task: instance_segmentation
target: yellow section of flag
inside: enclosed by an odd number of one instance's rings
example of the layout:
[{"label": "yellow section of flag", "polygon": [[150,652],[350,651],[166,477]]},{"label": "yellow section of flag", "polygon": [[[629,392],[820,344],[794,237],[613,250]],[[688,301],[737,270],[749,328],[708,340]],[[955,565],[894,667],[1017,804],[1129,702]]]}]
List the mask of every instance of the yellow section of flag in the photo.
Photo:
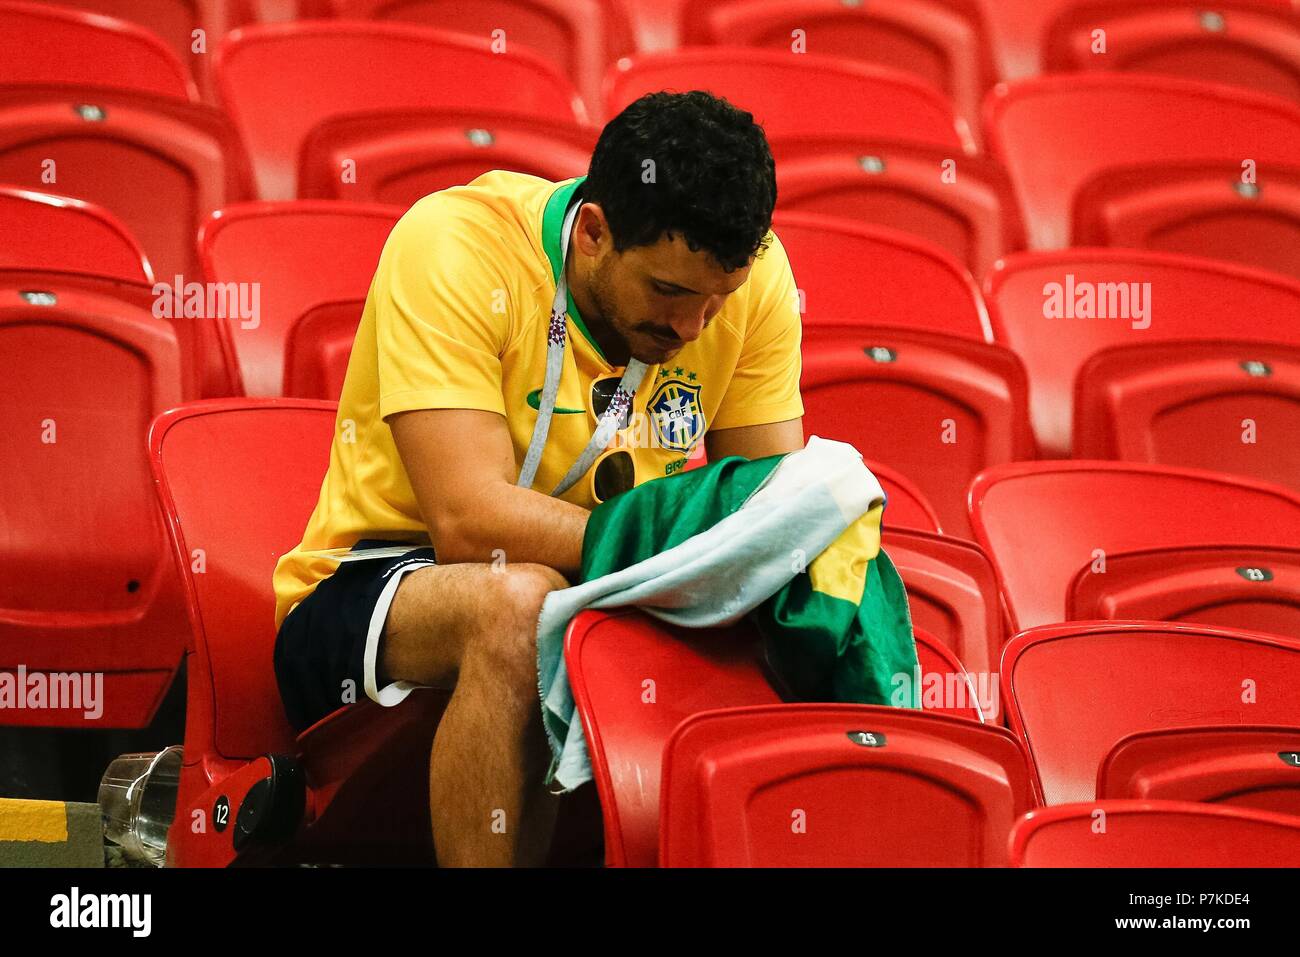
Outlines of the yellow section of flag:
[{"label": "yellow section of flag", "polygon": [[857,604],[862,601],[868,564],[879,555],[881,544],[881,526],[884,504],[878,503],[851,525],[808,566],[808,573],[814,591]]}]

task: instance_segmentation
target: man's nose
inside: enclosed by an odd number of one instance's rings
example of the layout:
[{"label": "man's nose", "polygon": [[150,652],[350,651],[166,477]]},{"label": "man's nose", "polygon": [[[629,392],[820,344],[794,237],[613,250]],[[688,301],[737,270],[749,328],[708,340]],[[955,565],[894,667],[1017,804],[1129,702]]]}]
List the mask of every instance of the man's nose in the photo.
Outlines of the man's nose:
[{"label": "man's nose", "polygon": [[697,339],[702,333],[708,322],[720,307],[720,303],[714,301],[711,297],[697,310],[693,310],[683,316],[674,318],[670,323],[674,331],[681,340],[688,342]]}]

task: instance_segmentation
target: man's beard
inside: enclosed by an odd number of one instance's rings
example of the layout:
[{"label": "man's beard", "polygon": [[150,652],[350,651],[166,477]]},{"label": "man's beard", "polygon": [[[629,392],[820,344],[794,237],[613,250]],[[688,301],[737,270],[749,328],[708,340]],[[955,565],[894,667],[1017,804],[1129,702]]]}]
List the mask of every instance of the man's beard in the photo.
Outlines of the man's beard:
[{"label": "man's beard", "polygon": [[633,342],[624,331],[626,325],[613,302],[612,286],[605,263],[600,263],[593,272],[589,288],[589,295],[598,313],[595,318],[606,331],[607,336],[616,340],[622,353],[632,356],[650,365],[658,364],[670,356],[676,349],[646,342],[646,335],[636,337],[639,345]]}]

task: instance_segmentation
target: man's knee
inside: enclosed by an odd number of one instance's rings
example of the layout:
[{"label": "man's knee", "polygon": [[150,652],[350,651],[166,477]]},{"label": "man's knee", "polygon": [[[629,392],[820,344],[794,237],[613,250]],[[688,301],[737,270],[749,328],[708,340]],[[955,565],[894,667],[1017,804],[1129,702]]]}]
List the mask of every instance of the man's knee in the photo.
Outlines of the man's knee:
[{"label": "man's knee", "polygon": [[568,587],[568,583],[562,574],[545,565],[523,563],[504,566],[492,574],[484,604],[485,614],[471,641],[470,653],[488,659],[491,667],[500,674],[511,674],[534,685],[536,678],[536,636],[538,616],[546,596],[553,591]]}]

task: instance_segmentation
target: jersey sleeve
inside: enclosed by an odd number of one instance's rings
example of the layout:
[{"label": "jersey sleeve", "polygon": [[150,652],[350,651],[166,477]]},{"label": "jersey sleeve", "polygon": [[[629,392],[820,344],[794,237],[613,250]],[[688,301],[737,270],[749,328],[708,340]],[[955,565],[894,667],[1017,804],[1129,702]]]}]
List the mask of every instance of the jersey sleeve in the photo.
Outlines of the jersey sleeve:
[{"label": "jersey sleeve", "polygon": [[718,430],[766,424],[800,418],[804,411],[799,389],[801,369],[801,322],[798,293],[786,254],[775,234],[771,234],[769,247],[756,259],[749,281],[756,284],[752,290],[744,340],[734,373],[717,411],[711,429]]},{"label": "jersey sleeve", "polygon": [[488,213],[467,207],[466,203],[436,194],[417,203],[394,228],[384,248],[370,293],[375,311],[380,415],[384,418],[399,412],[423,409],[475,409],[505,414],[501,360],[510,331],[511,294],[500,264],[509,257],[494,229],[480,220]]}]

